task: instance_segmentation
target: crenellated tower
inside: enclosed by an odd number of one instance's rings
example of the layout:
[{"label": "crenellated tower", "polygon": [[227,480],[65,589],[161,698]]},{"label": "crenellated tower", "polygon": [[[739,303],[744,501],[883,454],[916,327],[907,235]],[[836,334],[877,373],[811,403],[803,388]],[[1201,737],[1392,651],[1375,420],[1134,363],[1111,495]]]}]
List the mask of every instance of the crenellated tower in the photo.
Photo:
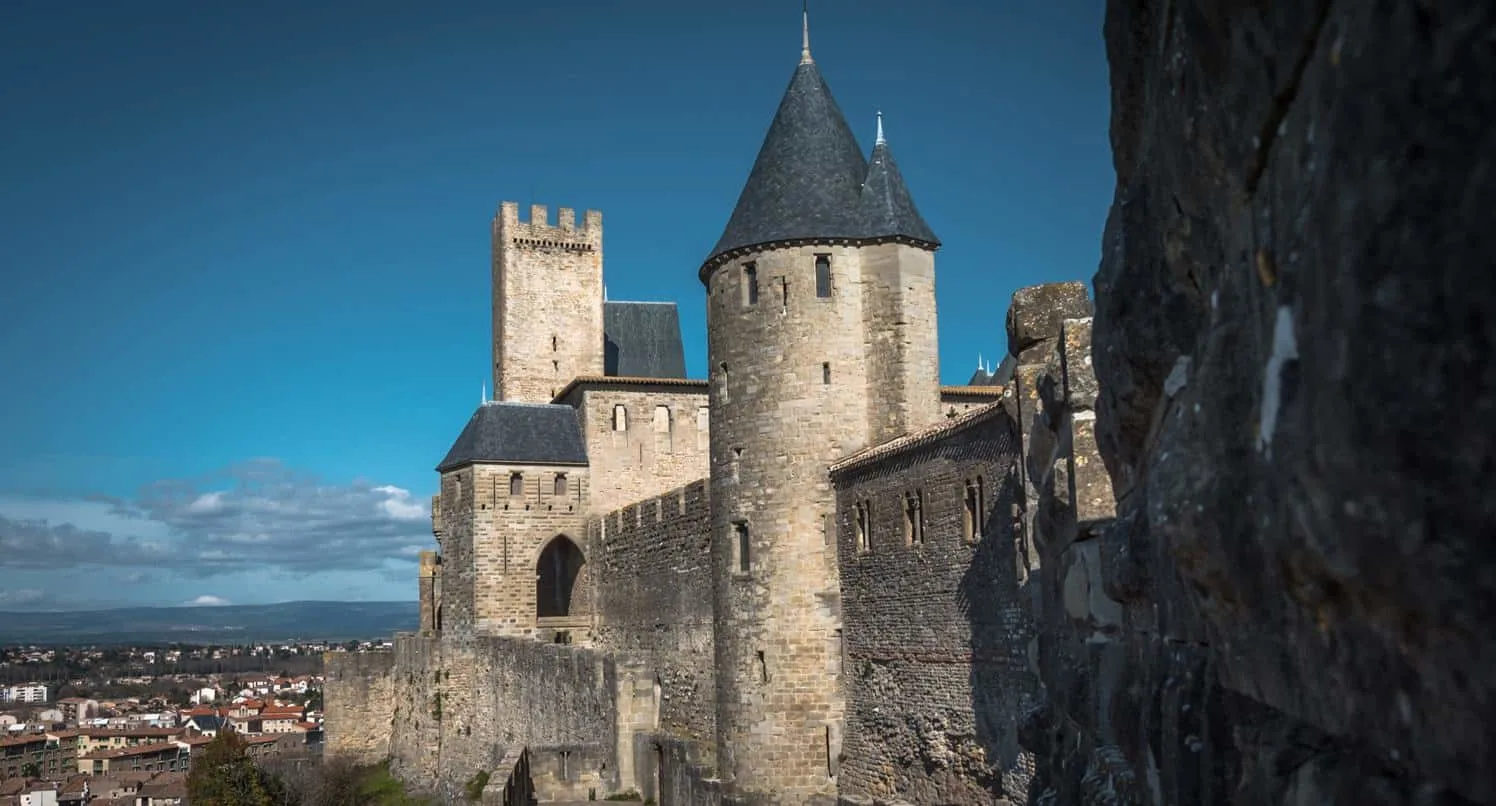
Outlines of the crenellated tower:
[{"label": "crenellated tower", "polygon": [[807,23],[801,57],[724,233],[699,272],[708,296],[711,430],[711,519],[714,573],[718,764],[723,779],[748,801],[789,804],[835,793],[843,714],[838,566],[832,521],[835,503],[826,468],[842,456],[940,420],[933,255],[940,244],[915,208],[880,129],[871,162],[864,155],[810,54]]},{"label": "crenellated tower", "polygon": [[602,266],[602,217],[599,211],[585,211],[583,225],[577,228],[574,210],[560,207],[556,226],[550,225],[547,206],[531,204],[528,222],[520,220],[518,203],[503,201],[493,223],[492,246],[493,318],[493,379],[495,399],[508,402],[547,403],[574,377],[604,375],[604,300]]}]

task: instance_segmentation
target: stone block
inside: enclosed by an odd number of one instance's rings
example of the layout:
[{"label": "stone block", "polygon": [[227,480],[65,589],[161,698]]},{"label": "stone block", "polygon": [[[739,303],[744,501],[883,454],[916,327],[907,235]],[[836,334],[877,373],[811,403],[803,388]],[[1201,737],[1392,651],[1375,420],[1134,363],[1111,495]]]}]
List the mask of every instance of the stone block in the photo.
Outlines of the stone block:
[{"label": "stone block", "polygon": [[1039,285],[1022,288],[1014,293],[1007,313],[1006,324],[1009,352],[1023,363],[1031,363],[1024,358],[1036,345],[1060,338],[1063,320],[1089,317],[1093,312],[1086,284],[1079,282],[1066,282]]}]

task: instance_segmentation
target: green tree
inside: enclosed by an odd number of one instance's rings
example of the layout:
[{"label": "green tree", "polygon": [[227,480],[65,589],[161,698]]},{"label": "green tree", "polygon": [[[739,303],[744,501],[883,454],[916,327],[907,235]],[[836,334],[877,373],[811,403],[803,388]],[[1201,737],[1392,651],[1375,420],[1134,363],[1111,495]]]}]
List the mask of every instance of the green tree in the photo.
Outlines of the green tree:
[{"label": "green tree", "polygon": [[225,729],[194,755],[187,781],[188,799],[195,806],[276,806],[282,789],[278,780],[262,771],[247,754],[247,745],[235,731]]}]

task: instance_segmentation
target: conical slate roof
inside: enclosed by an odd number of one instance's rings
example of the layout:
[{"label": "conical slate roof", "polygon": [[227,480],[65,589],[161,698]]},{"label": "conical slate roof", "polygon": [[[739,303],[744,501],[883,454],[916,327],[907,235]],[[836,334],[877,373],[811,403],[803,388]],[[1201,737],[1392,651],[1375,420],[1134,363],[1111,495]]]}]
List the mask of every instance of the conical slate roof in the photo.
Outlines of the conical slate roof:
[{"label": "conical slate roof", "polygon": [[802,61],[796,70],[775,115],[746,184],[724,232],[705,262],[738,248],[783,240],[823,238],[859,238],[865,230],[857,216],[859,190],[867,174],[867,165],[857,141],[814,62]]},{"label": "conical slate roof", "polygon": [[859,200],[859,217],[863,225],[863,238],[893,237],[904,237],[937,247],[940,242],[916,208],[887,143],[882,138],[881,119],[879,125],[879,138],[874,148],[867,175]]},{"label": "conical slate roof", "polygon": [[795,240],[844,240],[855,241],[901,239],[937,249],[941,244],[917,210],[882,134],[881,117],[871,164],[865,159],[858,143],[814,62],[809,57],[808,28],[802,58],[789,84],[725,230],[702,266],[701,277],[705,283],[709,269],[725,254],[748,247]]}]

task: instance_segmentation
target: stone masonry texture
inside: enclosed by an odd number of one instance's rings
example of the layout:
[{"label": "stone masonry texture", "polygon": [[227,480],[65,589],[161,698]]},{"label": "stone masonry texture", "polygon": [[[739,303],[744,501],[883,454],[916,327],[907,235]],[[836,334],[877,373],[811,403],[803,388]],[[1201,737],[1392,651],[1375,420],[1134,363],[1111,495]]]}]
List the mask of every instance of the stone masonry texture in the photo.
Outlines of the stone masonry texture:
[{"label": "stone masonry texture", "polygon": [[531,205],[528,221],[521,222],[517,203],[503,202],[494,220],[492,250],[494,395],[500,401],[548,403],[573,377],[604,375],[602,214],[587,210],[582,226],[576,226],[574,210],[560,208],[556,225],[550,225],[545,205]]},{"label": "stone masonry texture", "polygon": [[[1020,521],[1012,517],[1021,500],[1018,427],[1007,408],[998,402],[956,431],[835,473],[845,653],[838,672],[845,682],[848,700],[839,789],[844,800],[860,804],[896,800],[912,803],[992,804],[1026,796],[1033,761],[1017,742],[1018,717],[1034,706],[1038,685],[1026,658],[1035,630],[1019,572]],[[921,536],[917,543],[909,535],[906,503],[912,494],[922,501]]]},{"label": "stone masonry texture", "polygon": [[[592,480],[589,511],[594,514],[609,512],[706,477],[709,469],[709,415],[705,383],[698,386],[613,385],[602,380],[573,395],[569,401],[579,409]],[[621,421],[616,413],[620,406],[623,412]]]},{"label": "stone masonry texture", "polygon": [[[835,794],[834,758],[839,755],[843,700],[839,681],[830,673],[833,642],[841,623],[836,549],[829,526],[835,502],[826,470],[833,460],[867,446],[876,423],[897,422],[911,412],[938,417],[938,384],[916,392],[903,383],[885,389],[877,383],[900,371],[889,365],[879,375],[867,354],[881,347],[873,330],[888,324],[868,308],[859,248],[793,246],[765,250],[713,271],[708,288],[708,352],[712,368],[711,483],[719,772],[744,798],[776,802],[803,802],[810,797]],[[832,275],[830,296],[816,296],[815,263],[818,255],[829,257]],[[745,291],[749,261],[760,284],[756,300]],[[935,356],[907,355],[899,361],[933,363]],[[933,345],[933,340],[910,334],[910,345]],[[916,404],[909,395],[928,397],[928,404]]]},{"label": "stone masonry texture", "polygon": [[395,700],[393,684],[394,654],[389,652],[371,653],[328,652],[324,654],[325,698],[324,719],[328,727],[325,740],[327,754],[342,756],[363,764],[379,763],[390,756]]},{"label": "stone masonry texture", "polygon": [[[1088,526],[1077,504],[1059,506],[1045,527],[1041,670],[1047,698],[1023,736],[1039,757],[1038,803],[1464,804],[1496,802],[1496,699],[1493,562],[1496,350],[1492,350],[1496,195],[1496,6],[1488,2],[1154,2],[1110,0],[1105,33],[1112,74],[1116,190],[1094,286],[1095,438],[1115,489],[1117,519]],[[1063,388],[1045,395],[1052,423],[1081,420],[1092,392],[1069,400]]]}]

